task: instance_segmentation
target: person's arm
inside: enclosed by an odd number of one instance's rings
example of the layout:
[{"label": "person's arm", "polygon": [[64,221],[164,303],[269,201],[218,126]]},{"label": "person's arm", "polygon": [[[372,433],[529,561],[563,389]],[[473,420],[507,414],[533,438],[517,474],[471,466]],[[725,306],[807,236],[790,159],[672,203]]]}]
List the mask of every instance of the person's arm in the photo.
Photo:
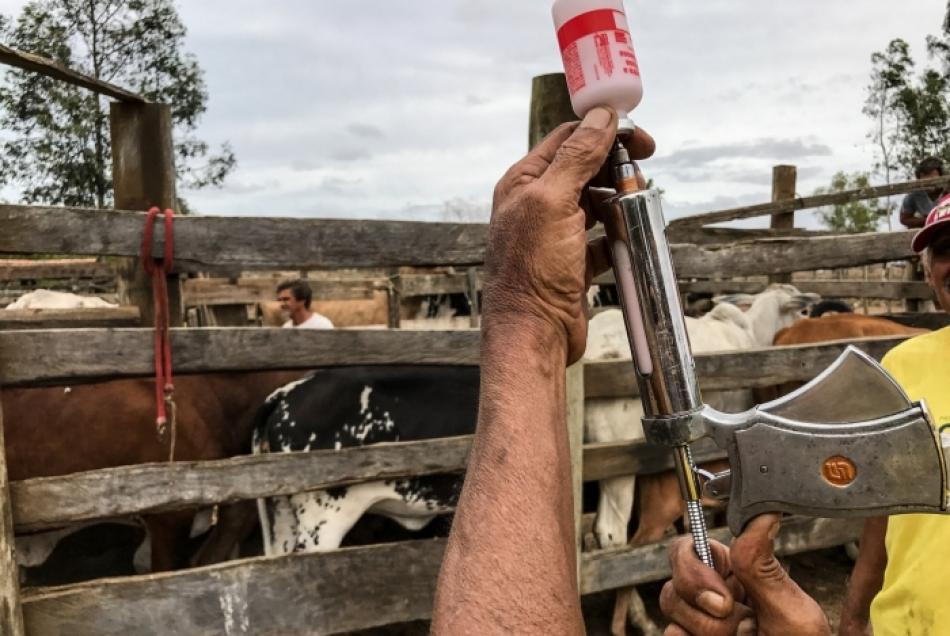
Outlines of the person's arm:
[{"label": "person's arm", "polygon": [[[605,267],[604,241],[588,246],[586,234],[589,219],[579,204],[583,188],[603,164],[614,139],[617,117],[612,111],[597,107],[580,124],[560,127],[506,173],[496,188],[486,258],[487,281],[483,295],[481,382],[478,422],[467,473],[439,577],[432,623],[433,633],[449,635],[536,634],[584,634],[577,587],[572,491],[566,426],[564,373],[566,364],[582,356],[586,337],[584,294],[593,270]],[[638,157],[649,156],[653,141],[644,135]]]},{"label": "person's arm", "polygon": [[887,517],[870,518],[865,521],[859,547],[859,553],[849,581],[840,619],[839,636],[865,636],[870,634],[870,605],[875,595],[881,590],[887,561],[885,542]]},{"label": "person's arm", "polygon": [[917,214],[917,207],[914,198],[914,193],[905,196],[902,201],[899,218],[901,223],[908,228],[920,228],[924,226],[925,221],[925,217]]}]

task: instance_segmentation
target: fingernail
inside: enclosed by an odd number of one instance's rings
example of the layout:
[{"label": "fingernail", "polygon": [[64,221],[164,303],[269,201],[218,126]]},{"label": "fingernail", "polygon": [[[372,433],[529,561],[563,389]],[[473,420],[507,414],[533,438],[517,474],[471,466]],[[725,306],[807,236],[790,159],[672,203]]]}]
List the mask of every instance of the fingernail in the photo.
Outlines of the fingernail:
[{"label": "fingernail", "polygon": [[737,627],[737,636],[755,636],[757,632],[757,625],[755,619],[751,618],[746,618],[741,621]]},{"label": "fingernail", "polygon": [[603,129],[607,127],[611,121],[612,117],[612,113],[607,109],[603,107],[595,107],[587,113],[579,127],[586,128]]},{"label": "fingernail", "polygon": [[697,603],[700,608],[713,615],[719,617],[723,617],[727,614],[726,599],[720,594],[710,591],[704,591],[697,596]]}]

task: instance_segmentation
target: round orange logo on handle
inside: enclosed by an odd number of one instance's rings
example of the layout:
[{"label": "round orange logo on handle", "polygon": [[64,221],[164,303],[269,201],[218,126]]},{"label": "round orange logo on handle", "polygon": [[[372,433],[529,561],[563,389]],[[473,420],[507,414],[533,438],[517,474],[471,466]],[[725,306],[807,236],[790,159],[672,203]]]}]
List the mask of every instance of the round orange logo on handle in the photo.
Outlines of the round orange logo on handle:
[{"label": "round orange logo on handle", "polygon": [[827,458],[822,465],[822,477],[829,483],[835,486],[847,486],[855,480],[857,471],[853,462],[847,457],[838,455]]}]

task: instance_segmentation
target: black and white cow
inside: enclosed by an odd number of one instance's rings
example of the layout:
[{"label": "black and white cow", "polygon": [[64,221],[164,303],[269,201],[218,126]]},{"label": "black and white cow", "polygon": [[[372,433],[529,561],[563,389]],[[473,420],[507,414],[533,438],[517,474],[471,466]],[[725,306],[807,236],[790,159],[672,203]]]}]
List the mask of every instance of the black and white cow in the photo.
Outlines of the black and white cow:
[{"label": "black and white cow", "polygon": [[[269,395],[257,416],[253,452],[286,452],[344,448],[385,442],[421,440],[474,433],[478,398],[478,368],[465,367],[389,365],[324,368]],[[410,530],[419,530],[438,514],[453,510],[461,490],[462,477],[451,475],[378,481],[258,501],[265,551],[268,556],[297,552],[335,550],[352,527],[366,511],[389,517]]]}]

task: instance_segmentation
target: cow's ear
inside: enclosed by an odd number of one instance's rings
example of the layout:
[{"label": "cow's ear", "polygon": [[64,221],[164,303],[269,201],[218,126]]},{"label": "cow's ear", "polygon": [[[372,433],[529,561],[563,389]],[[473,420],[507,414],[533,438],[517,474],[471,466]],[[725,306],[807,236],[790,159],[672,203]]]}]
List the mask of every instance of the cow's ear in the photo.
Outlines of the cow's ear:
[{"label": "cow's ear", "polygon": [[716,296],[712,298],[714,304],[726,303],[736,305],[747,305],[752,303],[754,299],[754,295],[743,293],[735,293]]},{"label": "cow's ear", "polygon": [[783,304],[783,309],[789,311],[796,311],[810,306],[820,300],[820,295],[812,293],[801,293],[793,296]]}]

